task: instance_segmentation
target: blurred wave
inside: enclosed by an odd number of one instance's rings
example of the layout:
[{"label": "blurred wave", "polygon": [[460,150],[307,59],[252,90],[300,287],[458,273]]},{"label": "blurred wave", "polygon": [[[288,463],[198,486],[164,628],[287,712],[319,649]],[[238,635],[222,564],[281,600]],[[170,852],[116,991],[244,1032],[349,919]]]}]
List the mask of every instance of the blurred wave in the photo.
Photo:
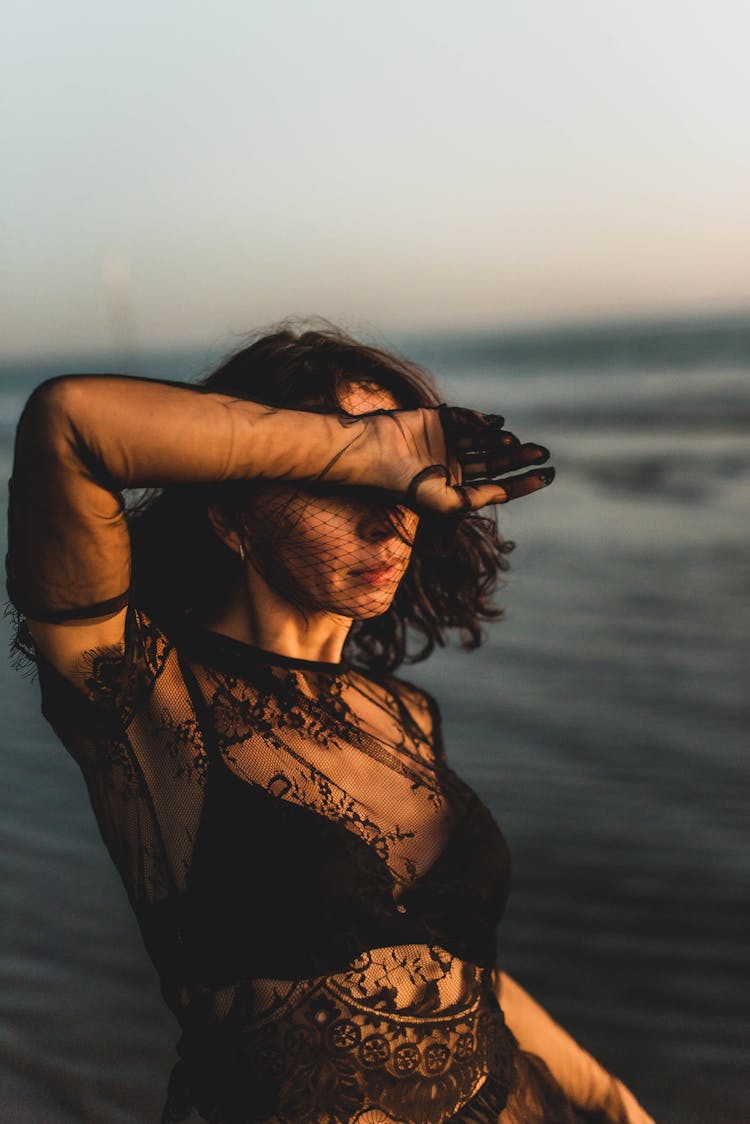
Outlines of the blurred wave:
[{"label": "blurred wave", "polygon": [[492,366],[505,372],[505,368],[526,373],[551,369],[555,372],[594,369],[598,372],[620,373],[626,370],[676,368],[686,371],[708,365],[747,368],[750,364],[750,311],[727,314],[674,319],[603,322],[552,326],[537,326],[523,330],[444,335],[422,339],[414,337],[412,350],[419,352],[426,362],[443,361],[452,365]]}]

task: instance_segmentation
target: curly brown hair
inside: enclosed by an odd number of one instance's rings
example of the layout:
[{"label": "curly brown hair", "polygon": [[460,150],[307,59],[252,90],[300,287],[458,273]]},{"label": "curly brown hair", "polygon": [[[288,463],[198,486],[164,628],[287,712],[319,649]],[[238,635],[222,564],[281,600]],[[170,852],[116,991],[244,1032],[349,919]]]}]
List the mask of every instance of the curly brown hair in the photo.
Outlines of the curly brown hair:
[{"label": "curly brown hair", "polygon": [[[494,520],[473,511],[457,519],[434,515],[421,516],[408,569],[388,610],[379,616],[353,622],[343,653],[349,661],[374,672],[394,671],[401,663],[417,663],[446,641],[449,630],[457,630],[461,648],[474,649],[482,642],[482,622],[501,618],[503,610],[491,602],[501,572],[510,568],[506,556],[514,546],[500,537]],[[373,384],[389,392],[402,409],[437,406],[441,400],[431,375],[417,364],[384,349],[363,344],[333,326],[299,331],[286,324],[239,350],[199,383],[203,388],[280,408],[310,409],[341,413],[340,393],[354,383]],[[251,493],[252,482],[172,486],[143,494],[128,510],[133,555],[134,603],[165,624],[187,613],[210,614],[219,609],[238,572],[238,557],[221,541],[211,525],[207,511],[213,506],[239,513]],[[410,635],[419,641],[415,650],[408,651]]]}]

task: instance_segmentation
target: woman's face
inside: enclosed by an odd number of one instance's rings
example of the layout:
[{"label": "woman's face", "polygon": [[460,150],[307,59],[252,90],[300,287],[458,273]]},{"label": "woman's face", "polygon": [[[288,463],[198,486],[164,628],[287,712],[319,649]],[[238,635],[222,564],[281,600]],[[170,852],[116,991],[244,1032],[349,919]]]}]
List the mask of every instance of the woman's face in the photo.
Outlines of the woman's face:
[{"label": "woman's face", "polygon": [[[246,518],[249,559],[255,554],[264,578],[292,603],[313,611],[326,612],[358,620],[379,615],[388,609],[407,568],[419,517],[407,507],[391,505],[370,493],[364,495],[345,489],[307,488],[303,485],[267,483],[258,486]],[[380,409],[396,409],[398,404],[390,393],[383,389],[363,384],[354,384],[340,397],[341,408],[354,415]]]}]

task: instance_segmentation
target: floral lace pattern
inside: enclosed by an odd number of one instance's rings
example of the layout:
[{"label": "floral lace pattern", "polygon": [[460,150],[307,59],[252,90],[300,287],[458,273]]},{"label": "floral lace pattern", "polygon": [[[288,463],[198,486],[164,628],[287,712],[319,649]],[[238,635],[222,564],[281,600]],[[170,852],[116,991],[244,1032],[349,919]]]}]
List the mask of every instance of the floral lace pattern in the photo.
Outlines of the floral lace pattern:
[{"label": "floral lace pattern", "polygon": [[[296,673],[289,674],[281,697],[268,691],[248,701],[245,688],[236,682],[219,682],[211,675],[210,688],[214,691],[209,704],[221,752],[229,766],[244,779],[259,785],[279,798],[313,810],[355,832],[389,864],[396,879],[408,885],[417,876],[419,856],[424,842],[412,826],[404,826],[414,814],[414,805],[421,797],[425,806],[420,819],[432,819],[442,839],[451,821],[451,810],[434,775],[434,765],[426,768],[417,748],[404,743],[387,747],[355,724],[345,696],[361,692],[361,683],[344,690],[342,683],[329,685],[335,708],[326,725],[319,700],[306,698]],[[390,807],[382,817],[373,810],[372,791],[378,785],[374,770],[366,792],[354,795],[345,788],[347,763],[341,761],[352,748],[396,775],[389,782],[389,788],[400,786],[410,797],[401,804],[402,820],[395,819]],[[305,708],[312,712],[308,723]],[[340,761],[331,761],[332,752]]]},{"label": "floral lace pattern", "polygon": [[[210,1120],[272,1120],[281,1124],[339,1124],[367,1118],[367,1113],[381,1113],[383,1119],[410,1124],[431,1124],[451,1118],[493,1074],[495,1119],[513,1079],[513,1041],[479,971],[461,963],[440,948],[401,947],[369,951],[338,975],[292,986],[279,981],[252,981],[252,995],[235,1004],[229,1018],[245,1019],[242,1030],[243,1052],[235,1057],[235,1071],[230,1077],[225,1053],[221,1096],[213,1095],[190,1078],[201,1068],[194,1061],[212,1047],[184,1038],[181,1048],[186,1064],[174,1074],[169,1119],[179,1120],[179,1101],[198,1103],[202,1113]],[[460,993],[446,1009],[430,1010],[438,996],[436,985],[453,977],[460,976]],[[268,1014],[264,1019],[252,1018],[259,992],[265,995]],[[227,1089],[236,1089],[237,1104],[227,1103]],[[270,996],[285,996],[281,1003],[268,1002]],[[404,999],[419,996],[405,1007]],[[258,1116],[246,1106],[258,1106]]]},{"label": "floral lace pattern", "polygon": [[[126,654],[95,653],[86,682],[88,717],[77,722],[72,707],[47,695],[49,708],[64,716],[58,730],[86,773],[99,824],[132,898],[167,999],[184,1029],[163,1120],[184,1120],[193,1106],[212,1124],[266,1120],[286,1124],[343,1124],[354,1120],[440,1124],[481,1099],[485,1119],[497,1119],[513,1082],[515,1048],[489,983],[487,944],[471,954],[472,933],[480,923],[491,933],[503,906],[490,879],[504,878],[504,857],[494,858],[501,837],[462,828],[462,852],[446,856],[474,796],[444,765],[433,702],[421,690],[387,676],[379,679],[352,668],[279,659],[204,630],[187,630],[170,637],[134,612]],[[251,949],[273,919],[253,911],[256,900],[288,914],[290,928],[271,939],[264,953],[289,967],[283,976],[257,970]],[[322,975],[298,970],[311,941],[338,964]],[[181,942],[190,937],[196,958],[184,959]],[[359,918],[356,931],[340,932],[353,911]],[[194,915],[182,907],[197,902]]]}]

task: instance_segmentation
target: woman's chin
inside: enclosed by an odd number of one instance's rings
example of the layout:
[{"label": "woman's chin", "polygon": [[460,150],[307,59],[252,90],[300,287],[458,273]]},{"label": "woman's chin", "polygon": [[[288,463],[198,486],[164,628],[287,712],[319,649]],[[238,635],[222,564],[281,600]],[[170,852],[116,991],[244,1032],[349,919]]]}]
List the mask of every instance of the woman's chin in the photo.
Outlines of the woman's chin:
[{"label": "woman's chin", "polygon": [[397,587],[393,586],[389,588],[374,590],[351,600],[344,611],[345,615],[357,620],[374,618],[387,612],[392,604]]}]

